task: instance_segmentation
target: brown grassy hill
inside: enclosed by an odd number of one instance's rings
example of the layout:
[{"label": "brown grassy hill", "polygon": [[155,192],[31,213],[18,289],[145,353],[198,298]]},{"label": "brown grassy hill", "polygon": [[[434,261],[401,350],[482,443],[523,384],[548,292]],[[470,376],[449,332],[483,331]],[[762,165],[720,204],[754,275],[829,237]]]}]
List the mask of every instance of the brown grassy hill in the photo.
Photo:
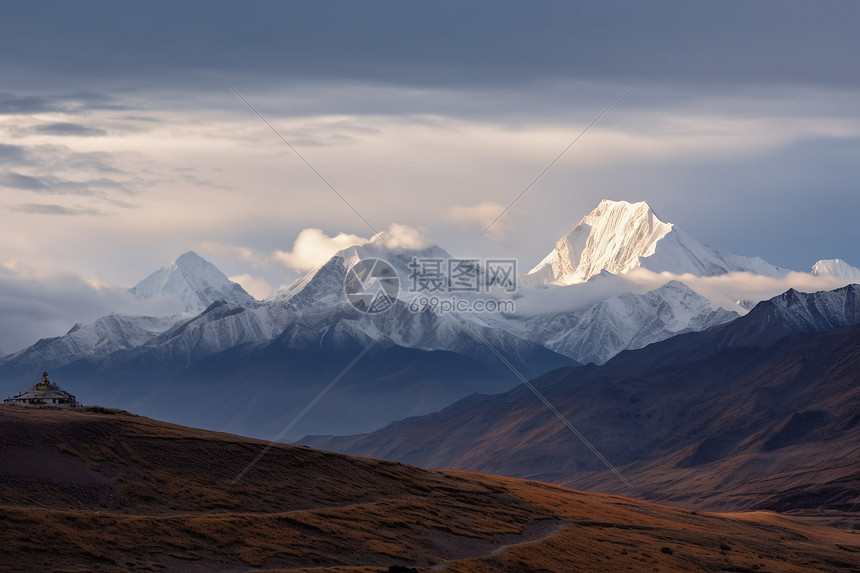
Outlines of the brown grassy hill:
[{"label": "brown grassy hill", "polygon": [[860,570],[860,532],[833,529],[807,521],[769,514],[708,514],[650,504],[623,497],[589,494],[536,482],[457,471],[429,471],[397,463],[341,455],[277,444],[235,486],[230,483],[267,445],[258,440],[176,426],[115,411],[31,411],[1,407],[0,420],[0,569],[7,571],[232,571],[267,570],[362,572],[388,571],[393,566],[413,567],[420,571],[772,571]]}]

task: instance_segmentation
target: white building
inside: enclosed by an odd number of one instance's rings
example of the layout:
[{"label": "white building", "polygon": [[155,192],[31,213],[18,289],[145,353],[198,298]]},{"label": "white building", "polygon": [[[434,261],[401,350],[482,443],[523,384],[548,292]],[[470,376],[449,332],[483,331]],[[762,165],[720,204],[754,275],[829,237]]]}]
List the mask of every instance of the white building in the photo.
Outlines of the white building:
[{"label": "white building", "polygon": [[25,391],[3,401],[5,405],[20,406],[30,408],[73,408],[79,406],[75,396],[60,388],[48,379],[47,372],[44,372],[42,381]]}]

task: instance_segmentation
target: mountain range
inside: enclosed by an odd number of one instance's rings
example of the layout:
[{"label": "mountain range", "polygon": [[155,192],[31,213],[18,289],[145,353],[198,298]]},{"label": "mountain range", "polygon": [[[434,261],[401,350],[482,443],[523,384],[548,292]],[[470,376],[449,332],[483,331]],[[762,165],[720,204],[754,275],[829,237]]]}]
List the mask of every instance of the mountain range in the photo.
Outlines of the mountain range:
[{"label": "mountain range", "polygon": [[[10,393],[25,380],[46,369],[83,399],[95,395],[99,401],[193,425],[257,435],[274,435],[365,348],[367,352],[326,397],[325,406],[304,419],[295,437],[327,427],[346,432],[375,428],[401,416],[431,412],[475,391],[504,391],[517,383],[517,377],[500,363],[486,343],[506,354],[517,369],[530,377],[560,366],[577,365],[575,361],[482,320],[465,320],[426,309],[414,312],[400,299],[387,314],[364,314],[343,299],[345,271],[361,257],[387,255],[406,281],[407,265],[414,256],[436,257],[448,255],[438,248],[406,252],[391,252],[378,243],[348,248],[269,301],[213,301],[201,314],[162,318],[110,315],[90,325],[77,325],[65,336],[44,340],[0,361],[0,377]],[[149,277],[131,291],[141,296],[175,295],[205,302],[219,293],[240,293],[226,277],[193,253],[187,253],[166,268]],[[187,297],[189,285],[207,285],[196,299]]]},{"label": "mountain range", "polygon": [[[332,379],[338,382],[286,437],[297,438],[306,434],[368,432],[404,417],[431,413],[475,392],[496,393],[512,389],[523,377],[532,378],[556,369],[588,363],[602,364],[624,350],[635,349],[684,333],[707,330],[729,322],[748,311],[727,295],[710,299],[682,281],[686,272],[702,277],[740,271],[773,278],[788,272],[763,261],[712,250],[657,217],[647,204],[603,201],[531,272],[520,276],[518,292],[458,293],[460,299],[516,302],[515,312],[449,312],[414,304],[417,295],[408,291],[415,259],[446,260],[452,257],[438,245],[418,250],[390,249],[381,238],[341,250],[323,264],[265,301],[257,301],[205,259],[189,251],[129,290],[139,298],[172,297],[184,313],[165,317],[110,315],[88,324],[77,324],[64,336],[44,340],[0,359],[0,390],[12,394],[28,384],[45,369],[86,402],[99,402],[190,425],[267,437],[277,435]],[[343,294],[347,270],[358,261],[372,258],[387,260],[401,284],[401,294],[386,313],[368,314],[353,307]],[[815,274],[849,282],[855,269],[841,261],[820,261]],[[649,287],[629,279],[637,269],[668,273],[676,278]]]},{"label": "mountain range", "polygon": [[[434,414],[405,419],[363,436],[309,436],[299,443],[325,449],[434,467],[459,468],[548,481],[582,489],[625,494],[661,502],[715,510],[763,509],[857,512],[860,502],[860,286],[852,285],[832,291],[805,294],[792,290],[758,305],[745,316],[707,331],[680,335],[638,350],[622,352],[604,365],[559,370],[534,380],[532,384],[579,434],[575,435],[524,385],[500,395],[472,395]],[[607,459],[627,482],[605,466]]]}]

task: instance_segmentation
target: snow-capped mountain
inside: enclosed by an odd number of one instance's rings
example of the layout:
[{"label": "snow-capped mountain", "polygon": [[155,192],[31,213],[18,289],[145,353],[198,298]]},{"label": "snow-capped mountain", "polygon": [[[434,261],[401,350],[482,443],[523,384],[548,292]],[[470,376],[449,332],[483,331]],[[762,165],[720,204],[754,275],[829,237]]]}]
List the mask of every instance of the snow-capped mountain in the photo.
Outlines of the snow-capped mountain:
[{"label": "snow-capped mountain", "polygon": [[111,314],[88,324],[75,324],[65,336],[41,340],[31,346],[12,355],[3,358],[3,360],[16,361],[23,365],[29,365],[36,369],[60,367],[85,358],[97,358],[107,356],[117,351],[140,347],[167,330],[181,318],[177,315],[164,317],[132,316]]},{"label": "snow-capped mountain", "polygon": [[171,327],[138,348],[138,354],[144,354],[154,361],[176,361],[183,364],[190,364],[196,360],[243,345],[264,343],[273,339],[298,315],[286,305],[257,303],[241,305],[231,304],[220,300],[213,303],[200,314],[174,323]]},{"label": "snow-capped mountain", "polygon": [[[39,343],[11,357],[11,361],[28,356],[46,368],[63,366],[77,359],[103,357],[114,351],[135,348],[137,352],[124,355],[123,360],[142,355],[155,362],[167,360],[185,364],[240,346],[268,344],[292,325],[298,325],[302,333],[301,344],[295,341],[289,348],[318,344],[334,332],[348,333],[347,339],[369,341],[378,338],[386,344],[426,351],[442,350],[461,353],[490,362],[498,361],[479,341],[483,339],[508,353],[510,360],[527,375],[537,375],[541,367],[528,366],[531,361],[551,364],[572,363],[535,342],[513,334],[490,317],[444,314],[428,309],[410,310],[407,288],[413,257],[444,260],[451,255],[436,246],[418,250],[390,249],[379,241],[340,250],[329,261],[278,293],[269,301],[254,301],[233,286],[216,267],[193,253],[187,253],[168,267],[152,274],[133,289],[138,296],[174,293],[190,305],[215,298],[201,313],[188,317],[173,316],[164,318],[108,316],[88,325],[76,325],[67,335]],[[346,270],[356,262],[368,258],[379,258],[388,261],[396,271],[403,286],[403,296],[388,313],[366,314],[350,305],[344,293]],[[239,297],[226,296],[232,292],[240,292]]]},{"label": "snow-capped mountain", "polygon": [[778,341],[792,334],[830,331],[839,328],[860,324],[860,285],[851,284],[837,289],[807,293],[798,291],[792,288],[781,294],[759,303],[742,318],[725,325],[715,327],[707,332],[715,336],[710,343],[688,353],[688,359],[693,360],[712,350],[712,346],[727,347],[753,347]]},{"label": "snow-capped mountain", "polygon": [[820,260],[814,264],[811,270],[811,274],[819,276],[830,276],[847,279],[853,283],[860,283],[860,269],[852,266],[840,259],[830,259],[828,260]]},{"label": "snow-capped mountain", "polygon": [[[276,295],[275,299],[306,309],[304,323],[318,326],[336,324],[358,335],[362,333],[372,338],[381,334],[397,345],[425,350],[458,350],[469,344],[477,353],[482,345],[475,342],[483,338],[498,348],[505,347],[516,357],[533,354],[534,348],[523,344],[524,339],[580,362],[602,363],[622,350],[642,347],[683,332],[703,330],[739,317],[739,313],[720,308],[681,282],[674,281],[644,294],[630,292],[601,301],[583,310],[526,316],[504,316],[496,314],[438,314],[428,310],[419,313],[406,309],[409,293],[388,312],[377,315],[359,313],[345,304],[343,290],[346,269],[359,260],[371,257],[384,259],[392,264],[405,288],[409,283],[410,263],[414,257],[430,259],[447,259],[451,256],[438,246],[418,251],[391,251],[378,242],[343,249],[324,265]],[[547,292],[539,289],[530,294]]]},{"label": "snow-capped mountain", "polygon": [[239,305],[248,303],[254,300],[240,285],[231,281],[213,264],[192,251],[187,251],[168,266],[157,270],[129,290],[139,299],[147,299],[162,295],[174,296],[178,298],[183,312],[192,313],[200,313],[217,300]]},{"label": "snow-capped mountain", "polygon": [[[421,249],[391,249],[378,239],[361,245],[349,247],[338,252],[326,263],[276,294],[273,300],[295,310],[294,320],[323,335],[336,327],[342,332],[350,332],[350,338],[371,340],[378,337],[398,346],[426,351],[448,351],[460,353],[491,363],[497,363],[498,359],[485,346],[483,341],[505,351],[508,358],[526,373],[541,370],[529,365],[540,354],[547,364],[558,364],[560,357],[546,350],[541,342],[531,341],[519,336],[504,317],[464,313],[441,313],[438,309],[409,307],[416,293],[411,291],[414,259],[447,261],[453,257],[439,246],[432,246]],[[392,308],[384,313],[370,314],[360,312],[347,301],[344,291],[347,270],[358,261],[372,258],[382,259],[390,264],[399,278],[400,292]],[[479,297],[488,298],[489,294],[457,293],[460,300]]]},{"label": "snow-capped mountain", "polygon": [[656,272],[666,271],[679,275],[688,273],[698,276],[712,276],[734,271],[744,271],[777,278],[788,272],[757,258],[742,257],[708,247],[670,224],[659,219],[647,203],[604,200],[569,233],[558,241],[555,248],[523,278],[525,284],[573,284],[583,282],[605,270],[614,274],[623,274],[640,267]]},{"label": "snow-capped mountain", "polygon": [[766,316],[760,322],[762,329],[771,329],[778,325],[781,331],[802,332],[812,332],[828,330],[860,323],[860,285],[853,284],[835,290],[806,293],[791,289],[781,295],[759,304],[749,313],[747,322],[751,322],[757,316]]},{"label": "snow-capped mountain", "polygon": [[421,249],[389,249],[381,239],[376,238],[363,244],[348,247],[339,251],[324,264],[308,273],[274,295],[272,300],[281,301],[289,300],[299,306],[313,305],[322,306],[346,302],[344,295],[344,282],[347,269],[359,261],[374,258],[385,260],[393,267],[397,274],[401,287],[401,294],[404,295],[411,281],[411,272],[410,265],[413,259],[437,259],[443,261],[452,258],[450,254],[440,247],[436,245]]},{"label": "snow-capped mountain", "polygon": [[[287,321],[280,305],[265,306],[258,303],[237,284],[231,281],[211,263],[190,250],[167,266],[153,273],[130,290],[138,298],[169,296],[176,297],[185,313],[165,316],[131,316],[113,313],[88,324],[77,323],[63,336],[40,340],[30,347],[0,359],[0,364],[14,365],[14,372],[33,367],[38,370],[59,368],[83,360],[95,361],[106,359],[113,363],[159,346],[163,354],[189,361],[194,356],[204,356],[240,344],[272,339],[280,333]],[[213,304],[217,308],[229,308],[231,320],[219,321],[212,320],[220,311],[205,312]]]},{"label": "snow-capped mountain", "polygon": [[[359,335],[363,334],[371,339],[381,336],[400,346],[428,351],[443,350],[460,352],[467,347],[474,347],[476,342],[482,338],[500,348],[508,348],[513,360],[528,355],[544,345],[540,342],[528,341],[510,332],[512,328],[505,317],[464,313],[442,313],[430,308],[410,308],[410,301],[418,295],[411,290],[413,270],[411,266],[415,259],[447,261],[452,256],[437,245],[422,249],[389,249],[382,241],[374,240],[362,245],[352,246],[338,252],[327,262],[275,295],[272,301],[283,303],[296,310],[295,318],[322,331],[336,324]],[[392,308],[385,313],[368,314],[357,311],[346,299],[344,291],[347,270],[358,261],[372,258],[383,259],[391,265],[399,278],[400,292]],[[456,295],[461,301],[470,298],[488,298],[492,295],[460,292]]]},{"label": "snow-capped mountain", "polygon": [[[305,431],[371,429],[403,416],[430,412],[470,393],[504,391],[520,380],[498,357],[498,352],[523,376],[533,377],[559,367],[578,363],[485,318],[409,308],[407,291],[386,313],[365,314],[350,304],[343,292],[347,270],[358,260],[373,257],[388,260],[406,288],[413,257],[444,259],[449,255],[438,247],[419,250],[392,249],[374,242],[337,252],[329,261],[268,301],[215,301],[196,316],[165,319],[148,330],[132,320],[114,316],[75,328],[63,337],[38,343],[18,356],[0,360],[0,387],[13,392],[16,380],[43,369],[94,400],[183,423],[260,435],[283,428],[283,417],[294,415],[328,382],[361,354],[361,359],[332,393],[329,409],[308,414]],[[210,270],[179,283],[185,300],[201,300],[212,295],[212,281],[194,281],[203,276],[223,276]],[[168,269],[185,278],[188,266],[206,269],[206,265],[189,265],[186,254]],[[174,284],[160,272],[141,284]],[[238,391],[242,397],[236,408],[230,406]],[[151,287],[147,292],[171,292]],[[191,290],[196,283],[204,292]]]},{"label": "snow-capped mountain", "polygon": [[529,339],[543,342],[546,347],[583,363],[602,364],[623,350],[640,348],[685,332],[701,331],[738,318],[738,313],[715,307],[711,301],[680,281],[671,281],[659,288],[643,294],[626,293],[601,301],[582,312],[563,313],[533,317],[525,321]]}]

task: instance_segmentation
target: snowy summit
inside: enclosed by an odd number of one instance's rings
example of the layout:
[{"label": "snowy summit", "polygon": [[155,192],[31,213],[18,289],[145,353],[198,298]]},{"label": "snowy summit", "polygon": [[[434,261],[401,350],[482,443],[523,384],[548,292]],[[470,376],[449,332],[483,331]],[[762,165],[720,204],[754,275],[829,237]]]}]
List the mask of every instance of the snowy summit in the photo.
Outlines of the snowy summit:
[{"label": "snowy summit", "polygon": [[708,247],[689,235],[658,218],[646,202],[630,203],[623,201],[602,200],[596,209],[582,219],[574,229],[558,241],[554,250],[526,275],[528,282],[540,284],[570,284],[581,283],[604,271],[621,275],[640,267],[657,272],[669,272],[680,275],[687,273],[699,276],[712,276],[734,271],[745,271],[768,276],[782,276],[787,272],[758,258],[742,257]]},{"label": "snowy summit", "polygon": [[178,297],[183,312],[196,313],[202,312],[215,301],[222,300],[231,304],[244,304],[255,300],[240,285],[229,280],[215,265],[201,257],[193,251],[187,251],[168,266],[156,271],[129,290],[139,299],[147,299],[162,295],[166,295]]},{"label": "snowy summit", "polygon": [[828,260],[820,260],[814,264],[811,270],[811,274],[819,276],[830,276],[847,279],[854,283],[860,283],[860,269],[852,266],[840,259],[830,259]]}]

